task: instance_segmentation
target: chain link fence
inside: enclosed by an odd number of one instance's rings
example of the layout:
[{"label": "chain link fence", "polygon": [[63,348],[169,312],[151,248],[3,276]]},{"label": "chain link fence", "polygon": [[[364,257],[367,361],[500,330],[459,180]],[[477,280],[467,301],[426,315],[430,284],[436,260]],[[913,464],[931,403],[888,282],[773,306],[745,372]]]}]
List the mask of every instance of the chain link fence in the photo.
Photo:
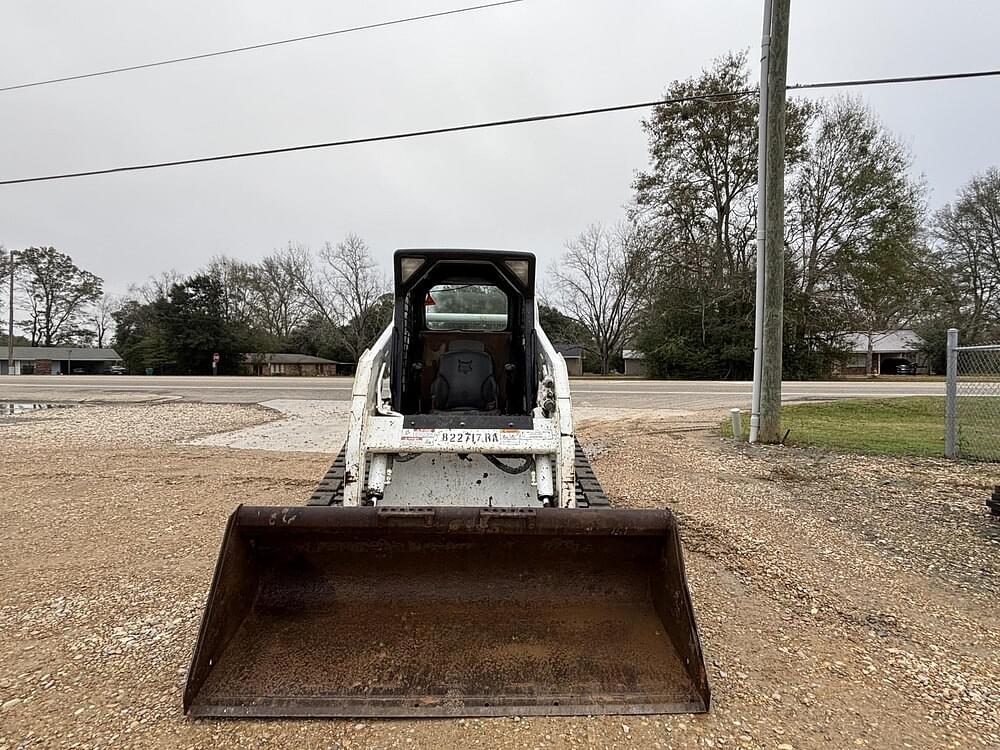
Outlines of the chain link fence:
[{"label": "chain link fence", "polygon": [[946,394],[945,451],[947,457],[1000,462],[1000,344],[962,347],[958,345],[958,331],[951,328],[948,333],[947,383]]}]

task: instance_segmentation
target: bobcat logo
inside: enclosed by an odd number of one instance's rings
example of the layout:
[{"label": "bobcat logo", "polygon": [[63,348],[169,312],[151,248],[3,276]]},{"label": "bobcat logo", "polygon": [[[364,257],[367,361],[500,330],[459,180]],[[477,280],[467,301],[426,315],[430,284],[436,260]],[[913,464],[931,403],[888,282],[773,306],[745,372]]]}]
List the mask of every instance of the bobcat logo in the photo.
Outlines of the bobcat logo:
[{"label": "bobcat logo", "polygon": [[460,374],[470,374],[472,371],[472,360],[464,360],[458,359],[457,369]]}]

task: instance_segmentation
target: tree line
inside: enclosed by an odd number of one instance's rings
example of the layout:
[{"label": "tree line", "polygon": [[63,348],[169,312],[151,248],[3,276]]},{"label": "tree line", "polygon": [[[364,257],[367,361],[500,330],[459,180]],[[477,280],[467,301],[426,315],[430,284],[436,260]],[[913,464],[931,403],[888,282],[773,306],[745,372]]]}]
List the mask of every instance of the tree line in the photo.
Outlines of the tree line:
[{"label": "tree line", "polygon": [[[354,362],[391,318],[392,303],[388,280],[375,261],[365,241],[351,233],[338,243],[325,243],[316,253],[301,244],[291,244],[254,263],[223,256],[213,258],[204,268],[189,276],[166,271],[118,296],[103,294],[103,279],[76,266],[71,257],[51,247],[20,250],[14,257],[17,310],[16,325],[22,334],[14,343],[36,346],[113,346],[133,372],[152,371],[167,374],[198,374],[211,372],[212,355],[219,353],[219,373],[238,373],[245,352],[292,352],[325,357],[335,361]],[[9,274],[10,254],[0,256],[0,267]]]},{"label": "tree line", "polygon": [[[913,155],[858,98],[840,97],[821,104],[790,100],[787,106],[786,165],[784,366],[786,378],[829,376],[848,356],[847,332],[864,333],[870,354],[878,332],[912,327],[924,340],[925,352],[935,369],[943,368],[946,328],[958,326],[964,342],[1000,341],[1000,172],[994,167],[972,177],[953,200],[936,212],[928,212],[926,185],[912,174]],[[757,103],[751,96],[724,100],[697,100],[657,107],[643,125],[648,136],[650,165],[636,176],[627,220],[617,227],[591,226],[568,244],[563,256],[549,268],[548,300],[587,328],[585,344],[604,373],[610,370],[623,347],[641,350],[651,374],[663,377],[748,378],[752,372],[756,249]],[[750,88],[746,55],[729,54],[698,76],[669,86],[667,98]]]},{"label": "tree line", "polygon": [[[930,213],[923,179],[913,175],[913,155],[859,99],[844,96],[818,104],[790,99],[787,106],[786,165],[784,365],[786,378],[829,376],[848,356],[847,333],[865,333],[870,356],[877,332],[912,327],[921,336],[931,366],[942,370],[947,327],[956,326],[968,344],[1000,340],[1000,171],[994,166],[971,178],[945,206]],[[643,124],[649,143],[649,167],[636,174],[626,220],[613,227],[593,224],[568,243],[561,257],[541,277],[540,320],[553,342],[582,345],[586,369],[604,373],[621,369],[623,348],[643,351],[649,373],[661,377],[749,378],[752,370],[756,248],[757,102],[752,96],[696,100],[657,107]],[[219,256],[190,277],[167,271],[119,297],[104,294],[102,280],[53,247],[34,247],[18,252],[15,265],[21,344],[114,346],[135,372],[209,373],[212,353],[220,353],[220,372],[236,372],[244,352],[285,351],[354,362],[392,317],[389,284],[362,238],[352,234],[315,250],[292,243],[255,263]],[[728,54],[695,77],[668,86],[669,99],[751,88],[746,54]],[[7,279],[11,255],[0,253],[0,278]]]}]

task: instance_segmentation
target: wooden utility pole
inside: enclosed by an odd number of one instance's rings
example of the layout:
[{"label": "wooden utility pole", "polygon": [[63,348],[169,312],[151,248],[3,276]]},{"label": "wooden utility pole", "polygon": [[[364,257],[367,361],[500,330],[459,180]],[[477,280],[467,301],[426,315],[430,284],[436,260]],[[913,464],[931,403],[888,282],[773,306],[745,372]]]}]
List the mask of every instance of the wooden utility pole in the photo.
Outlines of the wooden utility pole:
[{"label": "wooden utility pole", "polygon": [[765,4],[770,11],[769,31],[767,35],[766,82],[762,80],[762,96],[761,111],[765,118],[761,147],[765,155],[762,184],[759,188],[763,201],[761,216],[764,226],[758,229],[763,241],[757,252],[763,252],[762,273],[758,275],[758,283],[763,280],[763,291],[756,296],[763,312],[757,319],[762,328],[756,377],[759,371],[758,393],[759,423],[755,438],[758,442],[775,443],[782,439],[780,414],[781,402],[783,305],[784,277],[784,167],[787,54],[790,0],[771,0]]}]

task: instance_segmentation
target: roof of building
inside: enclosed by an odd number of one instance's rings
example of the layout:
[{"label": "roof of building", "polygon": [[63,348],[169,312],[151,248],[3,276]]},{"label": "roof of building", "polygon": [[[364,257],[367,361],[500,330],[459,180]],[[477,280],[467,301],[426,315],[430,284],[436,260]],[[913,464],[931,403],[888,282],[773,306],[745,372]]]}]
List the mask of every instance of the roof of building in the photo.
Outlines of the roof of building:
[{"label": "roof of building", "polygon": [[111,360],[120,361],[121,357],[115,350],[106,348],[74,347],[36,347],[14,346],[13,351],[15,360],[65,360],[88,361],[107,361]]},{"label": "roof of building", "polygon": [[636,350],[630,350],[626,349],[622,351],[622,358],[627,359],[640,360],[645,358],[644,352]]},{"label": "roof of building", "polygon": [[295,353],[264,353],[248,353],[244,354],[244,361],[248,363],[266,364],[337,364],[335,361],[315,356]]},{"label": "roof of building", "polygon": [[[875,332],[872,336],[873,353],[892,353],[917,351],[923,343],[923,339],[911,329],[901,329],[894,331],[883,331]],[[866,353],[868,349],[868,334],[863,332],[847,333],[845,337],[852,353]]]},{"label": "roof of building", "polygon": [[581,345],[567,344],[553,344],[554,348],[565,358],[582,358],[583,354],[583,348]]}]

